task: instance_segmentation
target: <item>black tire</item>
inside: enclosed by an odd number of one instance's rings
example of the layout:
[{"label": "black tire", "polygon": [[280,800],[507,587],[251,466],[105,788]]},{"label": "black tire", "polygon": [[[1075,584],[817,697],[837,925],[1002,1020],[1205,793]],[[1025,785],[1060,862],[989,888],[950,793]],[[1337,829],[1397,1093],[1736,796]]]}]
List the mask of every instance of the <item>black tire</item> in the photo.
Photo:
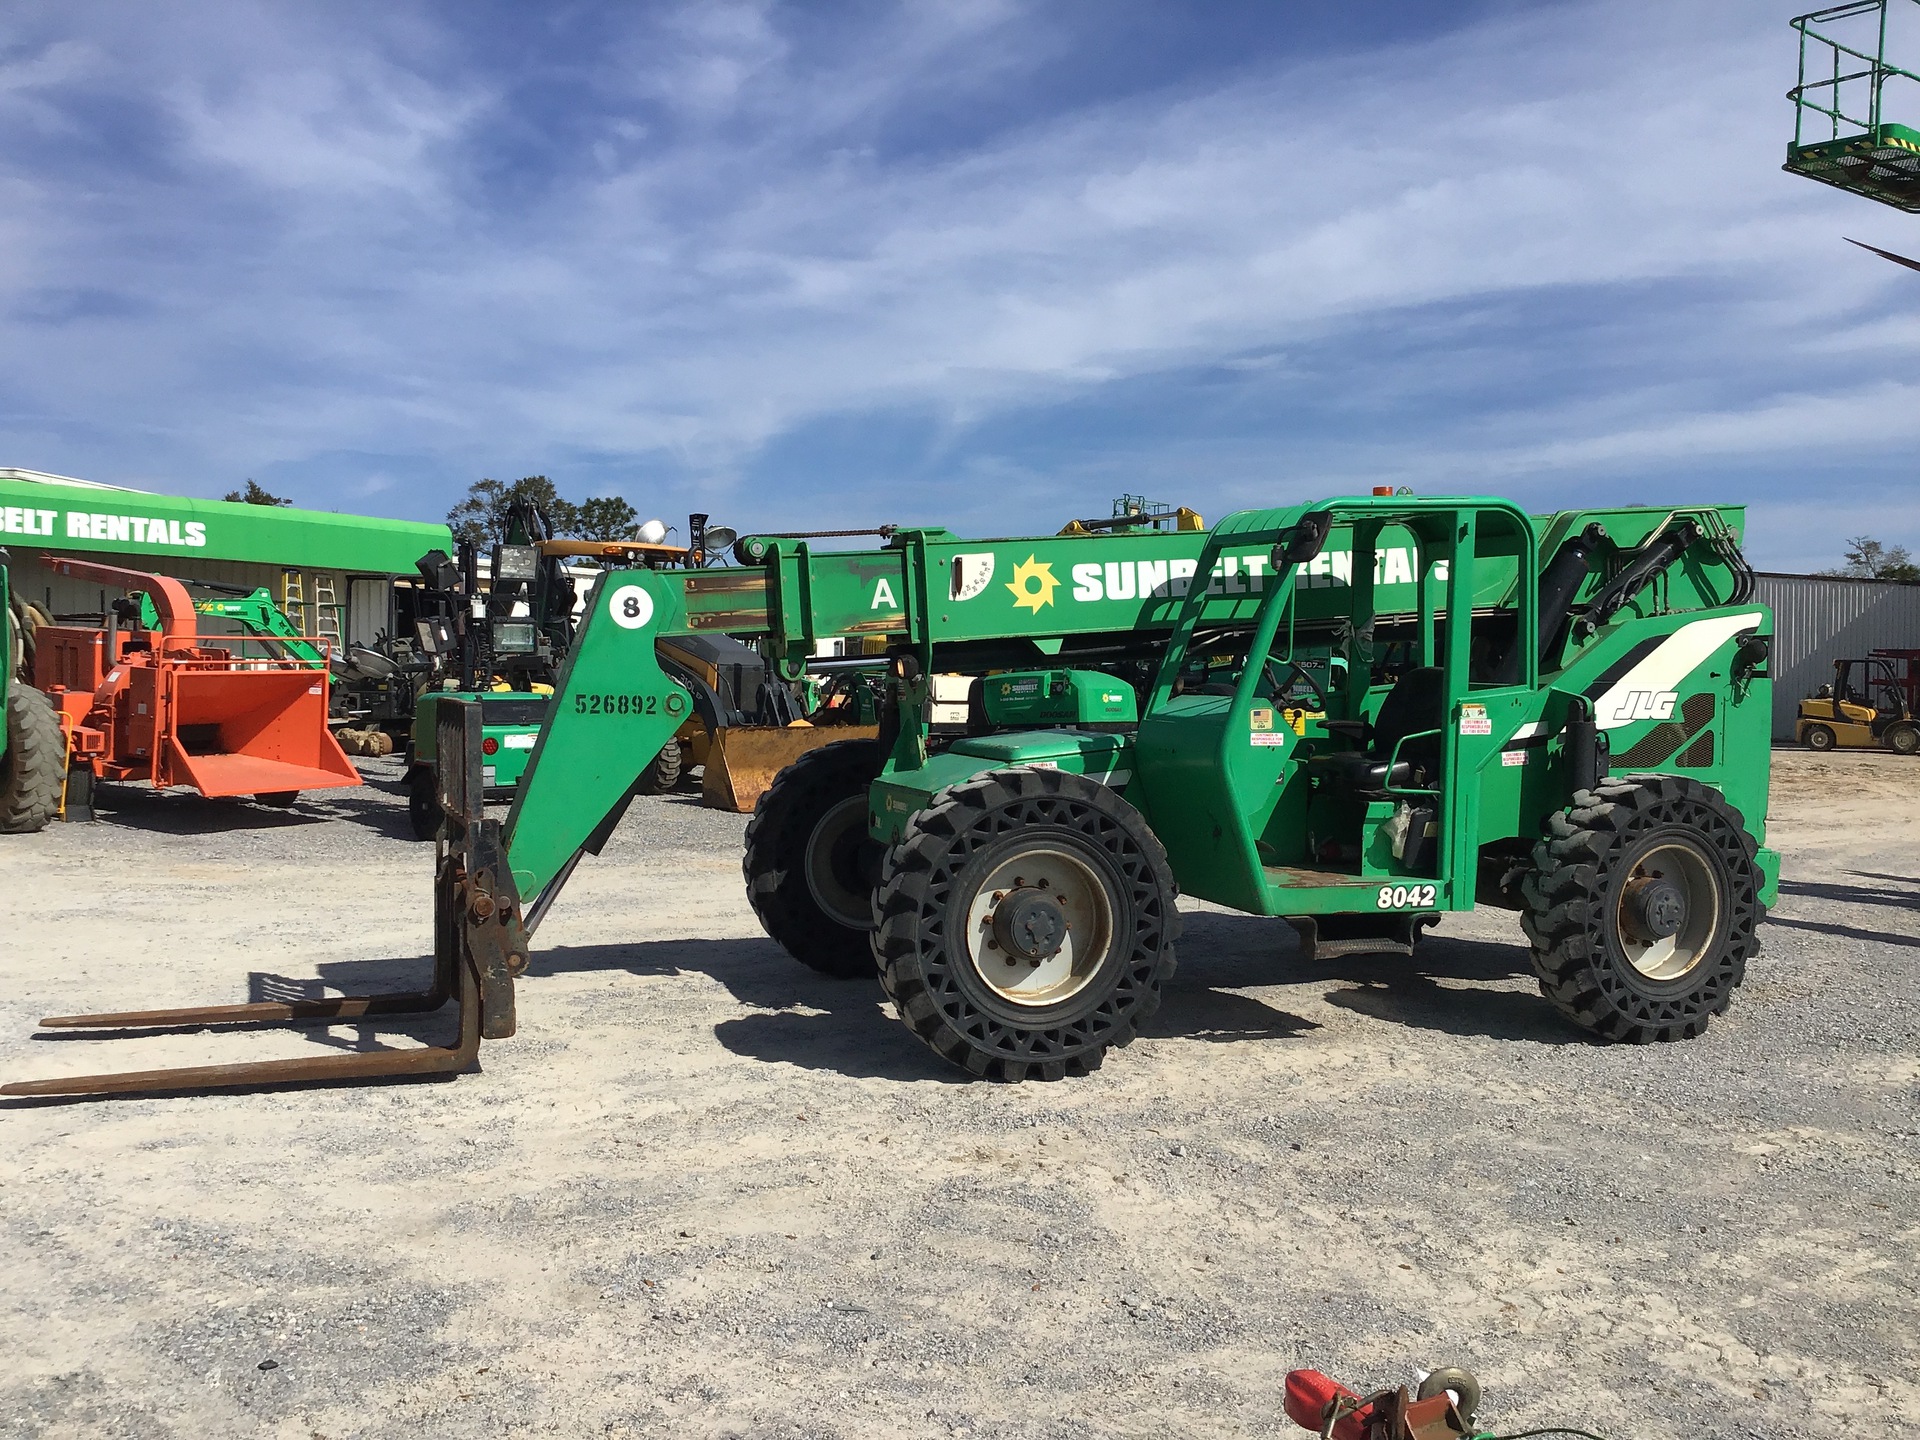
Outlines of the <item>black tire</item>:
[{"label": "black tire", "polygon": [[639,793],[658,795],[673,791],[680,782],[683,768],[683,753],[676,737],[669,740],[659,753],[642,771],[636,783]]},{"label": "black tire", "polygon": [[407,783],[409,823],[413,834],[418,840],[433,840],[438,836],[444,817],[438,794],[436,769],[430,765],[416,765],[409,770]]},{"label": "black tire", "polygon": [[292,808],[301,792],[295,791],[257,793],[252,797],[257,803],[274,808]]},{"label": "black tire", "polygon": [[1462,1418],[1470,1421],[1477,1411],[1482,1397],[1482,1388],[1472,1372],[1460,1367],[1444,1367],[1430,1373],[1420,1384],[1417,1393],[1419,1399],[1428,1399],[1445,1391],[1451,1391],[1457,1398],[1456,1408]]},{"label": "black tire", "polygon": [[[1578,1025],[1607,1040],[1637,1043],[1693,1038],[1726,1010],[1758,945],[1755,929],[1763,916],[1755,843],[1737,812],[1716,792],[1693,781],[1664,774],[1605,780],[1593,791],[1576,792],[1573,807],[1550,817],[1522,890],[1527,904],[1521,915],[1544,996]],[[1670,949],[1656,933],[1662,924],[1676,925]]]},{"label": "black tire", "polygon": [[1811,725],[1805,732],[1804,743],[1810,750],[1821,752],[1831,751],[1836,748],[1837,740],[1834,730],[1822,725]]},{"label": "black tire", "polygon": [[748,898],[767,933],[805,966],[834,978],[871,977],[875,971],[870,943],[872,886],[878,874],[879,848],[867,838],[866,795],[884,760],[879,744],[872,740],[835,742],[804,754],[782,771],[759,799],[745,834],[743,868]]},{"label": "black tire", "polygon": [[65,766],[65,743],[53,703],[40,690],[15,682],[8,686],[5,706],[6,748],[0,756],[0,833],[32,833],[43,829],[58,813]]},{"label": "black tire", "polygon": [[1920,753],[1920,728],[1905,723],[1892,726],[1883,734],[1883,743],[1891,750],[1901,755],[1910,756]]},{"label": "black tire", "polygon": [[[1081,776],[1043,770],[1009,769],[989,773],[943,792],[913,818],[885,858],[875,901],[874,953],[888,993],[907,1026],[937,1053],[975,1075],[1013,1081],[1084,1074],[1100,1067],[1108,1049],[1128,1044],[1159,1007],[1161,986],[1174,970],[1178,890],[1162,847],[1138,811],[1109,789]],[[1076,913],[1104,936],[1084,963],[1064,945]],[[1041,912],[1032,918],[1001,928],[1008,898],[1023,898]],[[1055,974],[1059,980],[1018,999],[1012,993],[1030,983],[1038,986]],[[1065,882],[1027,873],[1042,868],[1066,872]]]}]

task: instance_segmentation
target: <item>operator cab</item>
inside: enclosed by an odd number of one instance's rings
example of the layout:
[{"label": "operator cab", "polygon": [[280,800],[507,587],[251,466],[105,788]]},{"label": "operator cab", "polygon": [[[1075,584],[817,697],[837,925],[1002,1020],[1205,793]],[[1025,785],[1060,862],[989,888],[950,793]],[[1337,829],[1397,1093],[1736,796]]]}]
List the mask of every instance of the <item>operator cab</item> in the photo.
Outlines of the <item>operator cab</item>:
[{"label": "operator cab", "polygon": [[[1477,854],[1464,838],[1451,839],[1462,788],[1446,784],[1463,735],[1479,746],[1532,695],[1538,668],[1538,589],[1518,579],[1535,573],[1533,529],[1525,514],[1500,502],[1379,497],[1311,513],[1271,511],[1247,515],[1239,533],[1222,526],[1201,563],[1218,596],[1189,601],[1140,730],[1140,796],[1188,892],[1259,913],[1293,915],[1353,910],[1356,887],[1437,910],[1455,882],[1471,887]],[[1260,595],[1232,601],[1218,583],[1232,554],[1257,547],[1265,566],[1238,561],[1239,573],[1265,573]]]}]

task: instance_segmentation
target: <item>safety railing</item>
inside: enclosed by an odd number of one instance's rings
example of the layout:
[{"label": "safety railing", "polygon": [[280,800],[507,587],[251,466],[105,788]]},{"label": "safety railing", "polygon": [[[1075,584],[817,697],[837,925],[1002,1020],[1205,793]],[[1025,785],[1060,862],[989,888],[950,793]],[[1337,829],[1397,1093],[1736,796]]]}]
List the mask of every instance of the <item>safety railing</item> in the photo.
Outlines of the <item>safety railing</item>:
[{"label": "safety railing", "polygon": [[[1895,91],[1901,101],[1912,101],[1912,108],[1895,112],[1920,126],[1920,75],[1890,63],[1886,58],[1891,0],[1852,0],[1848,3],[1797,17],[1790,22],[1800,35],[1799,80],[1787,96],[1796,106],[1794,149],[1842,139],[1842,126],[1851,126],[1855,134],[1879,139],[1887,119],[1886,97],[1889,82],[1910,82],[1915,89]],[[1809,138],[1807,132],[1810,115],[1825,121],[1828,136]],[[1836,26],[1847,26],[1846,39],[1834,30]]]}]

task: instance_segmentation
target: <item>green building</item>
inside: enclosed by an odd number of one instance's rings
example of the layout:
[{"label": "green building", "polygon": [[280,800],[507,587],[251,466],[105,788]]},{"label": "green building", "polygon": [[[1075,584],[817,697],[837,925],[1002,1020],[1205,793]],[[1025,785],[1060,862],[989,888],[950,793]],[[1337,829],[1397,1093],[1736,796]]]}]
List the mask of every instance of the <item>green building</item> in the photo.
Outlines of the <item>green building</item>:
[{"label": "green building", "polygon": [[77,558],[196,581],[268,590],[303,630],[341,643],[370,643],[380,631],[393,629],[393,581],[414,576],[416,559],[432,548],[452,549],[447,526],[164,495],[19,469],[0,468],[0,545],[10,551],[13,590],[56,616],[99,615],[119,592],[94,581],[59,576],[40,563],[42,556]]}]

